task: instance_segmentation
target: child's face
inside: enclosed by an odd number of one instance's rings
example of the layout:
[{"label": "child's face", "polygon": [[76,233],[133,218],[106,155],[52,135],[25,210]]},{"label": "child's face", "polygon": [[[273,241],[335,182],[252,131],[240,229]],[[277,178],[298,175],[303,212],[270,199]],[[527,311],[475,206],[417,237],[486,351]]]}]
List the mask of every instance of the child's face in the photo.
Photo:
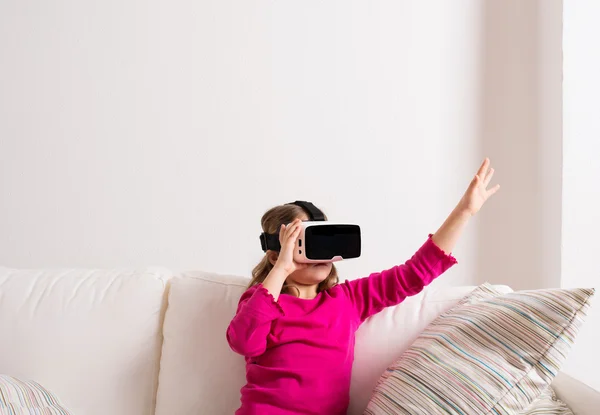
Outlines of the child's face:
[{"label": "child's face", "polygon": [[288,282],[292,282],[301,285],[315,285],[325,280],[330,274],[332,267],[332,263],[318,263],[316,264],[302,264],[302,267],[298,269],[288,276]]}]

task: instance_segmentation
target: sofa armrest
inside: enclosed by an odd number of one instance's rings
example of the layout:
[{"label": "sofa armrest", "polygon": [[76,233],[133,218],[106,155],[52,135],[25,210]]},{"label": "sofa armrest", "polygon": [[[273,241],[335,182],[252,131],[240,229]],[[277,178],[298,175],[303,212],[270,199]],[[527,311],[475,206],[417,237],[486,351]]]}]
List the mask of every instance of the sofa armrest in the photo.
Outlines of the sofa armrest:
[{"label": "sofa armrest", "polygon": [[597,391],[581,382],[563,373],[559,373],[552,384],[558,398],[566,404],[572,410],[575,415],[597,415],[600,407],[600,392]]}]

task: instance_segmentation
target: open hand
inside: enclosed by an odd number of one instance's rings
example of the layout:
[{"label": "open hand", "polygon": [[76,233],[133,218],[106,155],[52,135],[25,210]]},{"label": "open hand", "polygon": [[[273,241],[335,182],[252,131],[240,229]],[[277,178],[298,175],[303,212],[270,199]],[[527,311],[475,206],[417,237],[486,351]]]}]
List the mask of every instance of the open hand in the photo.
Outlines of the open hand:
[{"label": "open hand", "polygon": [[458,209],[462,212],[472,215],[475,215],[489,198],[499,190],[500,185],[496,185],[490,189],[487,188],[494,174],[494,169],[490,167],[490,162],[489,158],[485,158],[476,175],[473,179],[458,205]]}]

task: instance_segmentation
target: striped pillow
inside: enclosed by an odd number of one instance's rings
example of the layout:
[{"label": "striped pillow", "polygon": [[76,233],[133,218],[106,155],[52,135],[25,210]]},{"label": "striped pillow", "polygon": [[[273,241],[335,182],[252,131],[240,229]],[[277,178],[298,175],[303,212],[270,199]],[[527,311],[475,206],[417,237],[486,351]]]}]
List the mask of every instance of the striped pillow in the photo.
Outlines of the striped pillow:
[{"label": "striped pillow", "polygon": [[501,294],[488,284],[484,284],[430,324],[413,344],[380,378],[365,414],[458,415],[518,415],[539,396],[553,380],[566,356],[586,315],[594,289],[549,289]]},{"label": "striped pillow", "polygon": [[540,396],[533,401],[526,409],[519,413],[519,415],[574,415],[572,411],[561,401],[557,399],[552,387],[548,387],[542,392]]},{"label": "striped pillow", "polygon": [[0,375],[0,414],[21,415],[70,415],[70,412],[65,409],[59,402],[57,398],[37,383],[32,381],[24,381],[5,375]]}]

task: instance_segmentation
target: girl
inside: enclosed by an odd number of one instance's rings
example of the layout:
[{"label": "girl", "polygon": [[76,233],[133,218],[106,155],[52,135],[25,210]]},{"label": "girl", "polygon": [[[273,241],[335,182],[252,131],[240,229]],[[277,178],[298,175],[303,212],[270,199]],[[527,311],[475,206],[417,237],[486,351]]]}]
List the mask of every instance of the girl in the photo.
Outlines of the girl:
[{"label": "girl", "polygon": [[280,252],[268,251],[262,261],[255,267],[249,288],[241,297],[237,311],[227,330],[227,339],[231,348],[246,358],[246,370],[247,384],[241,389],[241,406],[236,415],[279,415],[316,414],[339,415],[345,414],[349,403],[349,391],[354,351],[354,335],[360,324],[372,315],[387,307],[399,304],[407,297],[416,294],[456,262],[451,253],[469,218],[478,212],[487,199],[499,189],[499,185],[487,190],[494,172],[486,158],[461,200],[443,224],[406,263],[368,277],[339,284],[335,267],[331,263],[313,264],[300,264],[293,261],[293,250],[301,228],[301,221],[309,218],[300,206],[292,205],[277,206],[266,212],[262,219],[263,232],[276,233],[279,229]]}]

